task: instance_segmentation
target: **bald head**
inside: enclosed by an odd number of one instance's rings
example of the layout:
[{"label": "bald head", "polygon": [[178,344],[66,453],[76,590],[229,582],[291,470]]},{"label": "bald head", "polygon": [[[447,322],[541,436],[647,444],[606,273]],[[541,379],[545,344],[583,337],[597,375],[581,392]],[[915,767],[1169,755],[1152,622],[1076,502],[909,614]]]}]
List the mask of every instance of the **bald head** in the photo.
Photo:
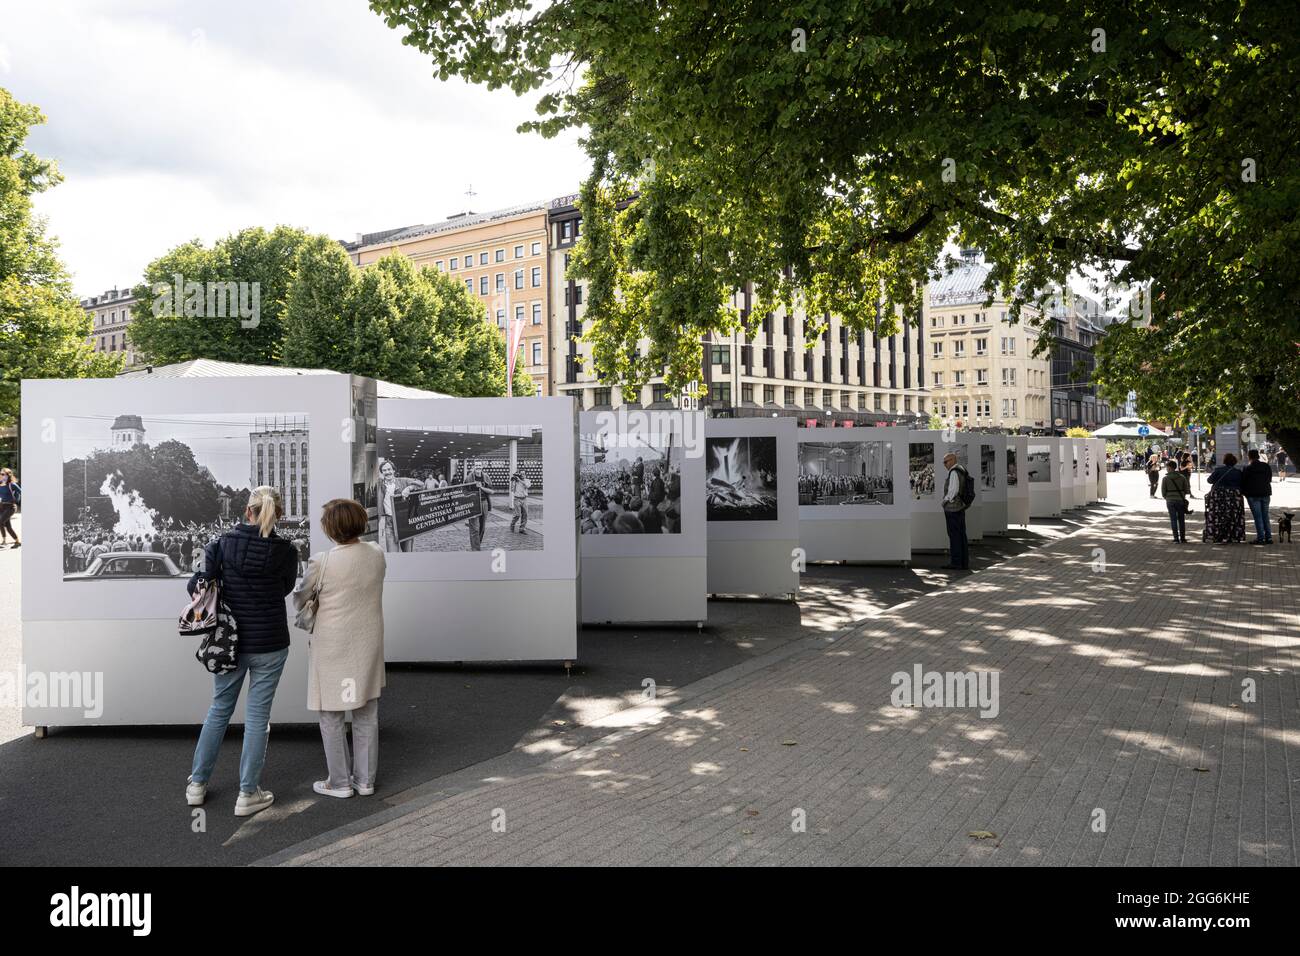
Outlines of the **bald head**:
[{"label": "bald head", "polygon": [[944,465],[950,468],[956,463],[958,459],[955,453],[949,452],[944,456],[943,461]]}]

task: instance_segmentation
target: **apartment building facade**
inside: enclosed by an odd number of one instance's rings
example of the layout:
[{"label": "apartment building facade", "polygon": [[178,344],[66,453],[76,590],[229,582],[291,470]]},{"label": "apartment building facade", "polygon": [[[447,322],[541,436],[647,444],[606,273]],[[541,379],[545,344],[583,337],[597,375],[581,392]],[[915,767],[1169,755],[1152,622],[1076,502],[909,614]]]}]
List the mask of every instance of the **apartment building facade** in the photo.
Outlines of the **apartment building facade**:
[{"label": "apartment building facade", "polygon": [[1095,349],[1105,334],[1110,321],[1097,300],[1075,293],[1065,296],[1056,295],[1049,303],[1050,318],[1053,324],[1052,379],[1052,416],[1055,430],[1061,432],[1074,426],[1092,430],[1104,426],[1122,415],[1125,409],[1112,407],[1109,402],[1099,396],[1092,380],[1096,365]]},{"label": "apartment building facade", "polygon": [[[700,381],[707,394],[702,403],[717,417],[794,416],[806,425],[857,424],[903,421],[910,424],[926,422],[929,415],[929,395],[925,387],[925,328],[910,325],[894,336],[880,337],[847,329],[836,316],[829,316],[826,327],[814,338],[803,308],[779,309],[759,320],[753,336],[740,332],[704,339]],[[674,401],[661,377],[654,378],[636,393],[598,381],[590,369],[590,347],[577,340],[585,329],[585,284],[567,276],[573,248],[581,234],[581,216],[572,196],[554,200],[549,211],[551,258],[551,367],[555,394],[573,394],[583,409],[615,408],[627,405],[654,408],[671,407]],[[732,305],[748,320],[754,301],[752,286],[734,293]]]},{"label": "apartment building facade", "polygon": [[989,272],[975,250],[963,250],[961,265],[927,286],[923,324],[929,337],[928,379],[933,408],[946,427],[983,428],[1018,433],[1047,431],[1051,426],[1052,361],[1046,356],[1032,356],[1038,332],[1035,326],[1039,312],[1026,306],[1018,319],[1012,319],[1008,302],[996,300],[986,308],[984,284]]},{"label": "apartment building facade", "polygon": [[137,299],[130,288],[121,289],[114,288],[99,295],[81,299],[79,304],[92,320],[89,341],[96,352],[125,353],[125,368],[130,368],[138,364],[137,355],[128,338],[127,331],[131,321],[131,311]]},{"label": "apartment building facade", "polygon": [[485,213],[462,213],[436,223],[406,227],[358,236],[352,243],[342,243],[356,265],[364,267],[395,251],[408,257],[417,265],[432,267],[459,282],[485,305],[488,320],[506,335],[512,319],[524,322],[522,345],[516,359],[516,375],[530,375],[540,396],[552,394],[548,313],[548,203],[538,202]]}]

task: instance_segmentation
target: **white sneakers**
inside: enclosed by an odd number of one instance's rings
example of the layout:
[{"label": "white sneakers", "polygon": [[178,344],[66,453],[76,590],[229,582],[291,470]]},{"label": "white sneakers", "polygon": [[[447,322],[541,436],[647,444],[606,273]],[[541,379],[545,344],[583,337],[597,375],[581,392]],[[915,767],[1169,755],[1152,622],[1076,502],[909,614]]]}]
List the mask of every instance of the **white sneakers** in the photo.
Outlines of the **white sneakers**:
[{"label": "white sneakers", "polygon": [[352,786],[358,795],[365,796],[373,795],[375,791],[375,785],[363,786],[359,784],[356,777],[352,775],[351,780]]},{"label": "white sneakers", "polygon": [[235,815],[241,817],[253,815],[271,806],[274,800],[274,795],[269,791],[260,788],[250,793],[240,792],[234,811]]},{"label": "white sneakers", "polygon": [[204,802],[206,797],[207,783],[196,783],[189,779],[186,789],[186,800],[188,805],[193,806],[201,806]]},{"label": "white sneakers", "polygon": [[328,779],[324,781],[317,781],[313,783],[313,789],[317,794],[338,798],[351,798],[354,794],[353,790],[350,786],[343,788],[333,788],[329,786]]}]

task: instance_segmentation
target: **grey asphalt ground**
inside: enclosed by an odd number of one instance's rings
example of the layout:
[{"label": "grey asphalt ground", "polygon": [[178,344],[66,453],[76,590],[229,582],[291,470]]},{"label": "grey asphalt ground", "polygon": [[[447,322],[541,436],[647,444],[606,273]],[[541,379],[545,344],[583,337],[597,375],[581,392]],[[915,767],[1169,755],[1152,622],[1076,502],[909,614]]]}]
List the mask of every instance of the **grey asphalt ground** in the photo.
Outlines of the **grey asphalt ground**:
[{"label": "grey asphalt ground", "polygon": [[[579,660],[569,677],[560,666],[391,666],[381,709],[381,788],[374,797],[337,800],[314,795],[311,782],[325,776],[316,726],[274,726],[263,785],[277,793],[276,812],[244,820],[233,817],[240,733],[234,727],[226,739],[210,791],[205,832],[195,833],[182,795],[198,727],[55,729],[46,740],[36,740],[13,707],[0,706],[0,865],[235,865],[249,863],[417,798],[445,776],[502,755],[540,763],[610,732],[590,725],[642,702],[642,680],[652,677],[662,698],[670,699],[674,690],[807,639],[832,634],[878,611],[947,586],[952,577],[939,569],[945,555],[916,555],[911,567],[812,564],[802,579],[799,603],[714,600],[706,629],[584,628],[579,636]],[[1005,538],[989,538],[972,549],[975,572],[1084,526],[1116,508],[1104,503],[1062,520],[1036,523]],[[15,675],[20,664],[19,553],[0,549],[0,667]],[[195,700],[195,722],[200,722],[208,701]]]}]

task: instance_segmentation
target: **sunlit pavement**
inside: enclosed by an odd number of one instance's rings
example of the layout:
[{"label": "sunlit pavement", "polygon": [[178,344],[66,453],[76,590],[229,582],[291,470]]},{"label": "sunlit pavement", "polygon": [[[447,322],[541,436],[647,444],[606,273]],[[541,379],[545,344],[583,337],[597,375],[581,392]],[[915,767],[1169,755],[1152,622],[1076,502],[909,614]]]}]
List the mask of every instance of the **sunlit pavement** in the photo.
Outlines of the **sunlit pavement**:
[{"label": "sunlit pavement", "polygon": [[[280,864],[704,864],[1295,864],[1300,735],[1296,666],[1300,659],[1300,544],[1263,547],[1200,544],[1201,502],[1195,502],[1187,546],[1171,543],[1163,502],[1149,500],[1141,473],[1111,474],[1111,498],[1126,506],[1113,516],[874,617],[846,636],[795,643],[679,690],[676,703],[655,702],[607,717],[612,734],[537,766],[510,755],[438,780],[409,802],[270,858]],[[925,672],[998,672],[996,716],[983,717],[978,707],[894,707],[891,676]],[[1300,481],[1275,486],[1274,514],[1300,503]]]}]

